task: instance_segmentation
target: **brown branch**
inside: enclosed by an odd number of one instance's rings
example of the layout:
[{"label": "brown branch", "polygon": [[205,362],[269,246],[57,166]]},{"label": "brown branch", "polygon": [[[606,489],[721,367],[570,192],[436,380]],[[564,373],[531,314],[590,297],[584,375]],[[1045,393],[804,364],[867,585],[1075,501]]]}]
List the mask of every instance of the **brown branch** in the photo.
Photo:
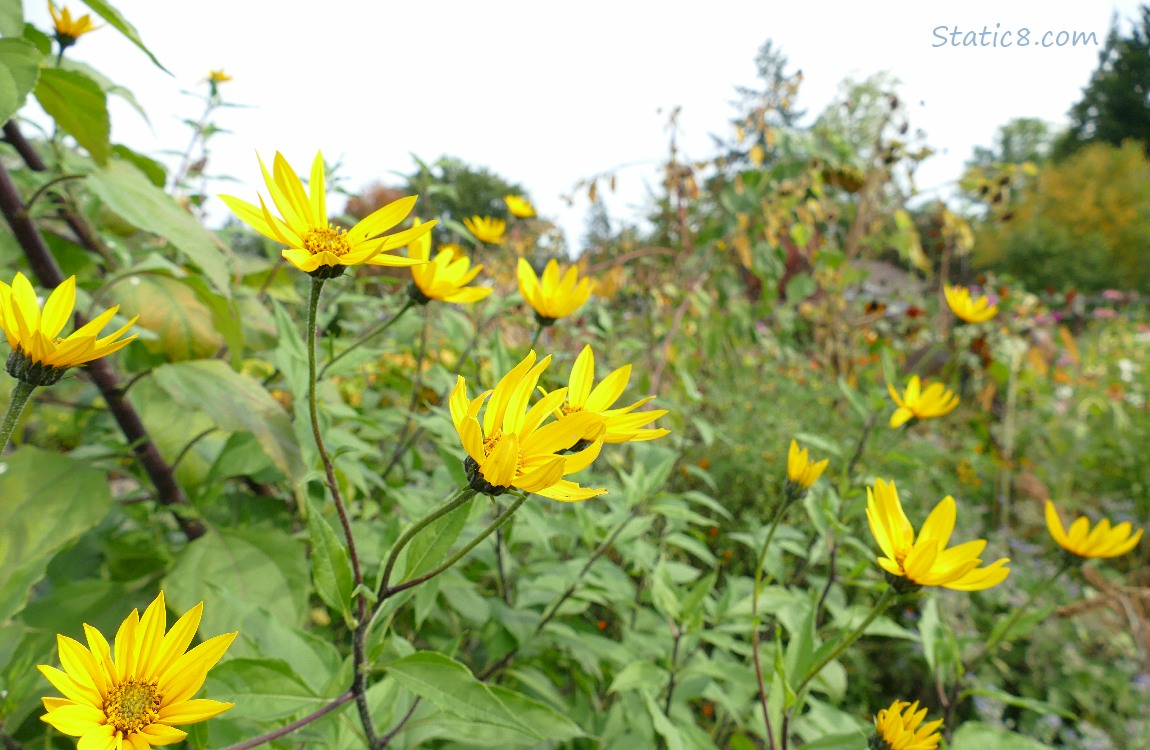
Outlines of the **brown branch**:
[{"label": "brown branch", "polygon": [[[125,398],[111,364],[105,358],[88,362],[84,369],[100,391],[122,432],[157,490],[159,501],[166,506],[186,506],[188,502],[171,469],[151,440],[137,412]],[[26,213],[20,196],[7,169],[0,163],[0,209],[29,260],[33,272],[42,287],[57,287],[66,279],[35,225]],[[177,512],[176,521],[190,540],[203,535],[205,529],[198,521],[185,518]],[[87,319],[77,312],[74,318],[78,327],[86,324]],[[16,126],[9,122],[4,128],[6,134]]]}]

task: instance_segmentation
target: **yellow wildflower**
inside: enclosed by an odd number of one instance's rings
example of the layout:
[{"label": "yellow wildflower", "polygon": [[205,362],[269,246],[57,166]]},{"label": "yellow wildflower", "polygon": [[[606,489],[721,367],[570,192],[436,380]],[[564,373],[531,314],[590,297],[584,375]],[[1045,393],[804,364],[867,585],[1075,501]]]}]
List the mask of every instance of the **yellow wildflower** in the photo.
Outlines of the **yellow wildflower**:
[{"label": "yellow wildflower", "polygon": [[938,731],[944,723],[941,719],[922,725],[927,713],[927,708],[918,709],[918,701],[912,703],[897,700],[887,709],[880,710],[875,718],[875,732],[885,743],[887,750],[936,750],[942,738]]},{"label": "yellow wildflower", "polygon": [[228,74],[222,69],[214,69],[209,72],[208,81],[215,85],[233,80],[232,76]]},{"label": "yellow wildflower", "polygon": [[1007,558],[1000,559],[986,567],[979,567],[983,561],[978,558],[987,544],[986,540],[975,540],[947,549],[956,519],[956,504],[952,496],[946,496],[931,512],[916,538],[914,530],[903,510],[894,484],[878,479],[873,490],[868,487],[867,516],[871,531],[885,556],[876,559],[880,566],[891,575],[905,578],[915,584],[923,586],[936,586],[967,591],[987,589],[1000,583],[1008,576]]},{"label": "yellow wildflower", "polygon": [[[416,293],[412,295],[416,301],[424,304],[431,300],[468,304],[483,299],[492,293],[493,289],[486,287],[467,287],[484,267],[480,264],[472,268],[468,257],[455,258],[452,249],[441,247],[433,261],[422,265],[413,266],[411,270]],[[431,234],[424,234],[408,244],[409,258],[426,261],[430,258]],[[415,226],[419,226],[419,220],[415,218]]]},{"label": "yellow wildflower", "polygon": [[[541,426],[545,419],[565,400],[567,388],[552,391],[527,410],[528,401],[551,357],[547,356],[535,365],[536,354],[532,350],[521,362],[501,379],[495,388],[472,400],[467,399],[465,379],[460,375],[450,397],[450,410],[453,422],[469,457],[466,463],[471,486],[478,491],[497,496],[513,487],[560,501],[580,501],[605,493],[605,489],[585,488],[563,477],[586,468],[599,455],[603,442],[603,417],[593,412],[585,412]],[[593,443],[583,450],[566,456],[558,454],[590,434]],[[481,424],[478,415],[486,403]]]},{"label": "yellow wildflower", "polygon": [[67,7],[58,10],[53,2],[49,1],[49,10],[54,23],[55,37],[62,48],[70,47],[80,36],[100,28],[92,23],[90,14],[86,14],[75,19],[72,18],[71,13]]},{"label": "yellow wildflower", "polygon": [[892,398],[898,407],[890,419],[890,428],[897,428],[913,418],[920,419],[943,416],[956,408],[959,403],[958,396],[944,387],[940,382],[932,383],[923,391],[919,377],[916,375],[911,377],[905,390],[901,396],[888,382],[888,389]]},{"label": "yellow wildflower", "polygon": [[560,278],[558,260],[552,259],[546,264],[541,281],[526,259],[519,258],[517,272],[519,290],[524,298],[534,310],[540,322],[544,325],[550,325],[557,319],[568,316],[584,304],[591,295],[590,279],[586,278],[579,280],[577,267],[571,266]]},{"label": "yellow wildflower", "polygon": [[997,313],[998,309],[996,305],[991,305],[988,296],[979,296],[973,299],[969,289],[955,285],[946,285],[943,291],[949,307],[955,315],[966,322],[979,323],[992,319]]},{"label": "yellow wildflower", "polygon": [[533,205],[525,198],[521,196],[508,194],[504,196],[504,201],[510,213],[515,217],[526,219],[536,216],[536,211]]},{"label": "yellow wildflower", "polygon": [[63,671],[47,665],[39,665],[39,670],[65,697],[43,697],[46,713],[40,718],[64,734],[80,738],[78,746],[87,750],[145,750],[182,741],[188,735],[175,727],[207,720],[233,707],[233,703],[191,698],[202,686],[209,670],[216,664],[236,636],[235,632],[216,636],[185,652],[201,622],[202,602],[183,615],[166,634],[166,610],[162,591],[141,616],[134,609],[118,629],[113,648],[99,631],[85,623],[84,628],[88,647],[69,637],[57,635],[58,651]]},{"label": "yellow wildflower", "polygon": [[15,356],[8,358],[8,373],[33,385],[49,385],[58,381],[67,368],[101,358],[119,350],[136,338],[137,334],[120,338],[137,321],[136,316],[108,336],[97,338],[102,330],[115,317],[119,306],[110,308],[65,338],[58,336],[72,315],[75,302],[75,277],[70,277],[54,290],[41,310],[35,291],[26,277],[18,271],[10,287],[0,280],[0,326],[4,331]]},{"label": "yellow wildflower", "polygon": [[505,240],[506,220],[489,217],[474,216],[470,218],[464,218],[463,222],[466,227],[479,242],[496,245],[502,244]]},{"label": "yellow wildflower", "polygon": [[804,490],[809,489],[822,474],[829,463],[829,458],[818,462],[814,462],[809,458],[808,449],[804,448],[800,450],[796,441],[792,439],[788,455],[787,469],[789,482],[794,485]]},{"label": "yellow wildflower", "polygon": [[260,233],[287,246],[281,255],[300,270],[325,278],[337,277],[349,266],[365,264],[383,266],[414,266],[424,261],[386,254],[390,250],[403,246],[429,232],[436,222],[432,221],[387,236],[383,233],[399,224],[411,211],[418,197],[410,196],[397,200],[377,210],[348,230],[328,222],[323,158],[318,152],[313,162],[309,180],[310,193],[283,156],[277,152],[274,161],[274,177],[260,159],[264,180],[274,204],[283,218],[272,215],[261,194],[259,207],[232,196],[219,196],[240,219]]},{"label": "yellow wildflower", "polygon": [[599,415],[605,419],[605,431],[602,438],[604,443],[617,443],[652,440],[670,433],[668,429],[644,427],[669,412],[662,410],[634,411],[653,400],[656,396],[647,396],[628,406],[616,408],[610,408],[622,394],[628,384],[632,366],[628,364],[613,371],[593,388],[595,366],[592,348],[588,344],[583,349],[573,365],[570,373],[567,400],[556,409],[555,414],[561,420],[575,414],[591,412]]},{"label": "yellow wildflower", "polygon": [[1068,533],[1064,528],[1054,504],[1048,499],[1045,506],[1046,522],[1050,533],[1056,542],[1067,551],[1084,558],[1108,558],[1122,555],[1132,550],[1139,542],[1143,533],[1142,528],[1132,534],[1132,524],[1126,521],[1112,527],[1108,519],[1103,518],[1091,532],[1089,520],[1084,516],[1078,517],[1071,525]]}]

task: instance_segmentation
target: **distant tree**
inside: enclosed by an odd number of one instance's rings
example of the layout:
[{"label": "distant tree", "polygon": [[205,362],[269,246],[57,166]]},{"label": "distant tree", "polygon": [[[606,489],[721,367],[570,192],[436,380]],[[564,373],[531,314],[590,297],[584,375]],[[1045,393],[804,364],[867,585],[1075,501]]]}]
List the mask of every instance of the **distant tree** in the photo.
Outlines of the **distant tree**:
[{"label": "distant tree", "polygon": [[758,78],[763,84],[763,88],[735,87],[742,100],[737,105],[742,113],[749,114],[757,112],[770,113],[770,122],[765,124],[793,128],[805,114],[804,110],[797,109],[794,102],[798,85],[802,78],[801,70],[788,73],[789,60],[780,47],[776,47],[773,41],[768,39],[759,49],[755,58]]},{"label": "distant tree", "polygon": [[457,158],[445,156],[430,165],[417,159],[418,170],[407,176],[407,189],[421,196],[421,204],[427,211],[444,220],[459,222],[464,218],[476,215],[508,219],[509,213],[503,199],[508,193],[529,197],[521,185],[510,181],[484,167],[475,167]]},{"label": "distant tree", "polygon": [[1117,22],[1113,23],[1100,57],[1100,63],[1084,92],[1083,98],[1070,111],[1072,125],[1055,148],[1055,158],[1062,159],[1076,152],[1086,144],[1100,142],[1118,145],[1127,138],[1137,139],[1150,154],[1150,6],[1142,5],[1141,10],[1141,24],[1135,24],[1129,37],[1119,37]]},{"label": "distant tree", "polygon": [[1088,292],[1109,288],[1132,289],[1150,293],[1150,267],[1146,263],[1146,248],[1150,246],[1150,161],[1139,144],[1128,142],[1119,148],[1105,143],[1090,144],[1068,159],[1043,167],[1018,196],[1009,221],[987,221],[978,230],[974,249],[976,265],[1015,275],[1032,288],[1077,288]]},{"label": "distant tree", "polygon": [[1035,118],[1015,118],[999,128],[992,147],[975,146],[973,157],[968,163],[968,167],[988,167],[998,164],[1022,164],[1026,163],[1041,164],[1048,159],[1056,136],[1046,122]]}]

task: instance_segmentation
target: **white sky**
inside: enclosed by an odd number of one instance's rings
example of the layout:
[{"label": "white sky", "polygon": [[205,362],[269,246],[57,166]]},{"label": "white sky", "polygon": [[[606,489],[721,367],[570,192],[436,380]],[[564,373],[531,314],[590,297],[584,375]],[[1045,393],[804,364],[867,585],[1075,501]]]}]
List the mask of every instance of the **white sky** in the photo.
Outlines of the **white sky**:
[{"label": "white sky", "polygon": [[[1044,31],[1093,31],[1103,44],[1114,11],[1123,19],[1137,17],[1137,0],[1057,4],[1027,0],[819,2],[602,2],[419,2],[207,0],[115,0],[115,4],[174,77],[157,70],[143,54],[110,27],[83,38],[68,52],[134,92],[150,114],[151,126],[119,101],[113,105],[113,139],[154,156],[184,149],[190,133],[181,120],[198,118],[201,105],[179,92],[200,87],[209,69],[222,67],[235,78],[224,89],[227,100],[247,107],[222,111],[216,123],[232,132],[214,138],[210,171],[238,179],[234,184],[216,183],[217,190],[253,200],[259,184],[256,150],[268,158],[279,149],[302,174],[319,148],[330,161],[341,157],[349,190],[414,169],[411,152],[430,162],[447,153],[494,170],[526,187],[542,215],[558,220],[577,251],[588,203],[583,195],[570,210],[560,198],[581,178],[624,165],[608,205],[614,217],[637,218],[648,185],[658,185],[657,165],[667,156],[666,114],[682,105],[680,145],[688,159],[711,156],[709,133],[728,135],[736,85],[757,85],[754,56],[770,37],[805,75],[797,105],[813,117],[827,105],[843,78],[890,70],[900,81],[913,128],[926,131],[926,142],[938,152],[918,170],[918,187],[928,193],[954,183],[975,145],[990,145],[998,126],[1015,117],[1038,117],[1060,126],[1098,62],[1098,48],[1041,48]],[[978,30],[1030,28],[1030,47],[936,47],[935,26]],[[25,0],[29,19],[47,29],[46,4]],[[211,216],[222,217],[226,211],[217,200]],[[86,10],[73,0],[73,13]]]}]

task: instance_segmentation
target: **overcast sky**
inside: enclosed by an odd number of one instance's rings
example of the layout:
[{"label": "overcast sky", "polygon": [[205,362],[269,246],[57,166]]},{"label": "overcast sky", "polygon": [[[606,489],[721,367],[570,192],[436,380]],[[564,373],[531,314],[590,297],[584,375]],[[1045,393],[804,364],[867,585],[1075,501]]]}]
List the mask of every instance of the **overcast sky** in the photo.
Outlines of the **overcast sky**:
[{"label": "overcast sky", "polygon": [[[1093,32],[1102,45],[1113,14],[1134,19],[1139,5],[1133,0],[1056,5],[1030,0],[819,2],[555,2],[376,2],[333,0],[312,3],[252,0],[116,0],[116,5],[173,76],[156,69],[145,56],[109,27],[83,38],[70,53],[134,92],[150,114],[150,125],[127,106],[113,105],[113,139],[155,156],[185,148],[190,132],[181,120],[198,117],[200,105],[180,91],[196,89],[212,68],[222,68],[235,77],[224,89],[228,101],[247,106],[222,112],[217,123],[232,132],[214,138],[210,171],[239,181],[217,187],[252,201],[259,186],[256,151],[270,158],[278,149],[303,173],[319,148],[329,160],[342,159],[346,187],[354,190],[413,168],[410,152],[428,161],[450,154],[524,184],[543,215],[560,221],[574,250],[584,230],[585,195],[570,210],[561,199],[579,179],[619,167],[618,195],[606,197],[613,217],[638,217],[648,185],[658,185],[657,165],[667,156],[666,112],[681,105],[681,146],[689,159],[711,156],[710,133],[729,134],[736,85],[756,85],[754,54],[769,37],[805,75],[798,106],[813,116],[826,107],[844,78],[888,71],[899,78],[913,128],[922,129],[937,154],[920,167],[918,185],[927,194],[953,184],[975,145],[990,145],[998,126],[1015,117],[1038,117],[1060,127],[1097,64],[1099,46],[1042,47],[1045,32]],[[950,46],[951,31],[1012,31],[1013,47],[995,46],[991,33],[980,38],[987,46]],[[44,29],[47,8],[26,0],[26,13]],[[1020,29],[1028,29],[1029,46],[1019,46]],[[212,217],[226,215],[217,200]]]}]

